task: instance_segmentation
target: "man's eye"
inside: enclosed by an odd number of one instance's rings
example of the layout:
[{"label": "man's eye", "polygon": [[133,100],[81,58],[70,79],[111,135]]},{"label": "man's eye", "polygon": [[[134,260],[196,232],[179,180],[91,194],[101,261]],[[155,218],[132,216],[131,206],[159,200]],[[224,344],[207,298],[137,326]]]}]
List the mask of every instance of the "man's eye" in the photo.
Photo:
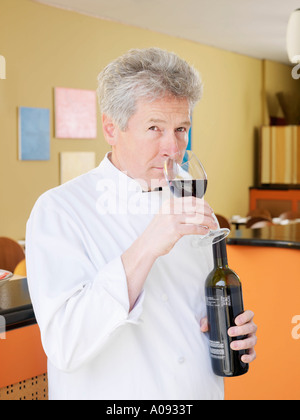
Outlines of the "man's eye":
[{"label": "man's eye", "polygon": [[158,127],[156,126],[152,126],[148,129],[154,131],[158,131]]},{"label": "man's eye", "polygon": [[176,131],[179,132],[186,132],[186,128],[184,127],[179,127],[179,129],[178,127]]}]

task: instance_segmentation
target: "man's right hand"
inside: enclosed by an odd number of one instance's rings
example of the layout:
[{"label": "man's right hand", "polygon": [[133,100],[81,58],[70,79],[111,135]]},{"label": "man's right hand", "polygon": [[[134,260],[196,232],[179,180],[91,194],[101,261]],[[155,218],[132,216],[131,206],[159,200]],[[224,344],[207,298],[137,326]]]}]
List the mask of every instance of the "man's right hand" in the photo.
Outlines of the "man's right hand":
[{"label": "man's right hand", "polygon": [[173,198],[164,202],[159,212],[154,218],[142,235],[150,248],[154,258],[168,254],[178,240],[185,235],[206,235],[211,230],[217,229],[219,226],[212,210],[208,203],[201,199],[193,197],[187,197],[183,198]]}]

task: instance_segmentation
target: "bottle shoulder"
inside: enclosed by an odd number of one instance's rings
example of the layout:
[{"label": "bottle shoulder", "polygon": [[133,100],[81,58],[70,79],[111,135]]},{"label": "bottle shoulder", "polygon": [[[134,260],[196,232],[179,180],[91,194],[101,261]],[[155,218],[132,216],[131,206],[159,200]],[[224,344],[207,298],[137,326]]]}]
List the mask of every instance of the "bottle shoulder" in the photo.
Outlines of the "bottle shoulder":
[{"label": "bottle shoulder", "polygon": [[228,267],[216,267],[218,268],[214,268],[208,276],[206,280],[206,282],[205,286],[208,287],[212,287],[217,286],[221,287],[230,286],[240,286],[241,284],[240,280],[238,276],[233,270]]}]

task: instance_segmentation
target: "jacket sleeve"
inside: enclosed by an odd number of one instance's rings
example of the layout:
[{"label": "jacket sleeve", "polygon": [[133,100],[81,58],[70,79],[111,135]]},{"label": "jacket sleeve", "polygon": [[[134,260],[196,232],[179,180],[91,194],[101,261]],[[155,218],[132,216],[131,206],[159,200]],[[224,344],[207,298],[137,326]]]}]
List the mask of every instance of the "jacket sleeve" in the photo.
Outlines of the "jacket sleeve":
[{"label": "jacket sleeve", "polygon": [[143,290],[133,309],[129,313],[129,301],[126,276],[122,262],[121,256],[115,256],[110,262],[100,261],[98,270],[89,257],[87,241],[79,227],[66,212],[48,206],[44,199],[39,199],[35,206],[27,223],[26,236],[26,253],[27,275],[30,294],[38,324],[40,328],[42,341],[45,352],[51,363],[61,370],[70,371],[76,369],[98,354],[111,335],[117,333],[117,328],[128,323],[138,323],[142,310]]}]

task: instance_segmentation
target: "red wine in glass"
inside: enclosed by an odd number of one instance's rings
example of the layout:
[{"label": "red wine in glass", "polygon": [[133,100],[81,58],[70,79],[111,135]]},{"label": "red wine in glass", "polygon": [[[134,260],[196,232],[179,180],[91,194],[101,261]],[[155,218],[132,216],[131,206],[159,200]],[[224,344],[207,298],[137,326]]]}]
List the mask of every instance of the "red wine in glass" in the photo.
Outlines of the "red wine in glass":
[{"label": "red wine in glass", "polygon": [[[175,197],[182,198],[191,196],[202,199],[206,193],[207,185],[207,175],[201,162],[193,152],[189,150],[182,154],[177,153],[175,156],[170,157],[165,161],[164,168],[164,174],[171,191]],[[198,235],[199,239],[199,245],[204,245],[216,243],[227,237],[230,231],[224,228],[222,229],[214,230],[210,230],[208,234],[204,235]]]},{"label": "red wine in glass", "polygon": [[188,180],[178,180],[174,179],[167,182],[169,182],[169,187],[174,196],[179,197],[184,197],[193,196],[198,198],[202,198],[205,194],[207,186],[207,181],[206,179],[200,180],[194,180],[196,179]]}]

